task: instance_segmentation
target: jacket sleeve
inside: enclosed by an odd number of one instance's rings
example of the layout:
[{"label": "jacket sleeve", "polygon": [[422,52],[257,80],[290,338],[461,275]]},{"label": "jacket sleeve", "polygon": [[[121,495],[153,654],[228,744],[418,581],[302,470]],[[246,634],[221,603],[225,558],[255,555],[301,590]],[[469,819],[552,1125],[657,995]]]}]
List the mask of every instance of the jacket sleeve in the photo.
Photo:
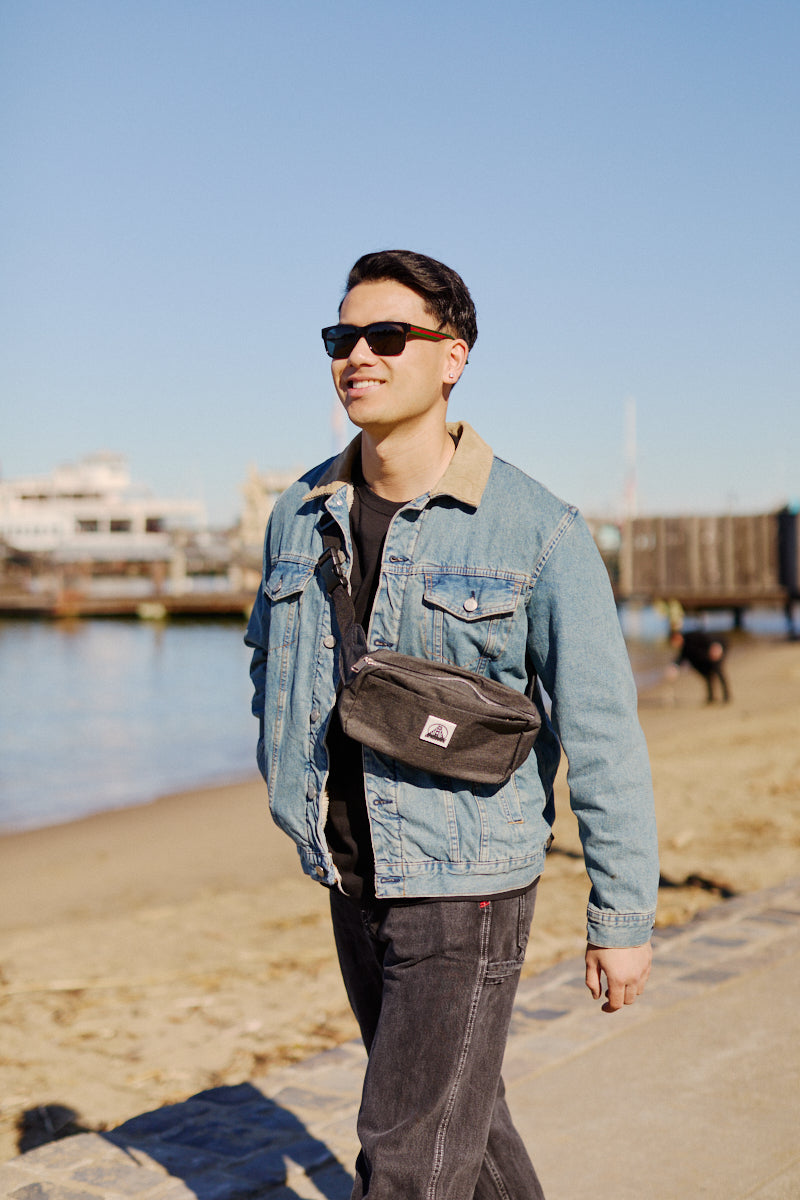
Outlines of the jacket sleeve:
[{"label": "jacket sleeve", "polygon": [[552,703],[552,723],[567,757],[570,803],[578,821],[586,867],[591,883],[587,926],[589,942],[601,946],[635,946],[648,941],[654,923],[659,874],[653,792],[647,747],[638,719],[636,689],[605,566],[583,519],[571,509],[538,564],[529,607],[529,652]]},{"label": "jacket sleeve", "polygon": [[[260,773],[265,777],[264,738],[265,708],[265,690],[267,655],[269,632],[269,605],[263,589],[263,577],[249,619],[244,641],[253,651],[250,664],[250,675],[253,686],[253,695],[251,703],[252,712],[259,722],[259,727],[256,757]],[[267,541],[265,537],[264,568],[266,570]]]}]

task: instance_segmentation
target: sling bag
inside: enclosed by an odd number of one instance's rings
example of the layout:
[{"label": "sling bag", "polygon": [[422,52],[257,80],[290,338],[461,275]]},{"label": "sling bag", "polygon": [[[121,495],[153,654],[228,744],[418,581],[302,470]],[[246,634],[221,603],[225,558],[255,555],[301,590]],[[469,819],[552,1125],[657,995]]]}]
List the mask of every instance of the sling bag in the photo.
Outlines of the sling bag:
[{"label": "sling bag", "polygon": [[341,635],[340,657],[341,681],[337,701],[342,727],[348,736],[379,753],[426,772],[478,783],[497,785],[504,783],[529,756],[542,720],[531,698],[536,679],[535,673],[525,694],[498,682],[465,669],[385,649],[368,651],[364,630],[357,622],[349,590],[338,527],[335,535],[322,530],[325,549],[317,564],[333,607]]}]

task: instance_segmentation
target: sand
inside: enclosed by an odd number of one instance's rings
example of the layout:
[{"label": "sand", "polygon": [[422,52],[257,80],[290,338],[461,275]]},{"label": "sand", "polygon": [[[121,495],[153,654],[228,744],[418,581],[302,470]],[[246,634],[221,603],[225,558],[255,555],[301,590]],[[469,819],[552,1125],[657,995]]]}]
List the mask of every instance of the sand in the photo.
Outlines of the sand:
[{"label": "sand", "polygon": [[[32,1144],[19,1139],[25,1113],[33,1113],[33,1125],[67,1121],[86,1129],[109,1128],[138,1113],[185,1098],[210,1085],[236,1083],[358,1035],[335,964],[325,890],[302,876],[294,849],[267,816],[264,785],[253,782],[164,798],[154,804],[0,839],[0,1162]],[[678,923],[727,896],[775,884],[798,873],[800,839],[800,644],[775,641],[735,646],[729,664],[734,696],[732,704],[705,706],[703,681],[688,672],[643,694],[639,710],[651,752],[658,808],[663,878],[658,922]],[[587,881],[562,778],[559,786],[556,840],[540,891],[526,975],[583,951]]]}]

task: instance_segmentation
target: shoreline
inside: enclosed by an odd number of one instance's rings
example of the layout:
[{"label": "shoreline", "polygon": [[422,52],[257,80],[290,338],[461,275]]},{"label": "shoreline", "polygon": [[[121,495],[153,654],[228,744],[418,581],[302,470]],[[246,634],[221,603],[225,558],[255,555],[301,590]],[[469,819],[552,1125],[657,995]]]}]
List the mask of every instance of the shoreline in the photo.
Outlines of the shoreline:
[{"label": "shoreline", "polygon": [[[146,809],[190,797],[201,797],[206,794],[247,787],[262,782],[255,765],[255,732],[252,741],[253,770],[245,769],[222,776],[134,799],[106,808],[102,807],[82,813],[57,817],[40,824],[0,826],[0,846],[4,838],[21,838],[109,817],[136,809]],[[636,677],[636,663],[643,652],[648,662],[636,681],[640,705],[648,703],[648,698],[663,689],[663,674],[665,666],[672,660],[673,653],[665,643],[663,647],[649,639],[639,640],[635,636],[625,637],[632,656],[632,668]],[[745,630],[736,644],[737,656],[759,651],[762,647],[791,640],[772,633],[752,634]],[[726,630],[723,635],[730,640],[741,636],[734,631]]]},{"label": "shoreline", "polygon": [[183,786],[154,791],[106,807],[102,806],[60,816],[54,814],[51,819],[47,819],[35,824],[0,824],[0,839],[68,826],[98,817],[137,808],[146,808],[177,797],[199,794],[207,791],[227,789],[250,783],[253,778],[259,778],[255,766],[253,772],[245,770],[220,774],[190,782]]},{"label": "shoreline", "polygon": [[[357,1036],[336,964],[324,890],[302,875],[294,847],[268,816],[266,788],[257,776],[249,781],[173,794],[147,804],[103,812],[58,825],[0,834],[0,1162],[17,1154],[16,1124],[28,1109],[59,1103],[75,1111],[86,1128],[103,1128],[220,1083],[235,1083]],[[732,704],[705,706],[703,680],[685,670],[675,684],[663,683],[640,693],[640,715],[650,749],[660,834],[662,881],[658,925],[681,923],[725,897],[783,882],[797,874],[800,821],[800,643],[761,639],[730,653]],[[583,951],[587,884],[574,817],[569,813],[562,769],[557,786],[556,840],[542,879],[525,975]]]}]

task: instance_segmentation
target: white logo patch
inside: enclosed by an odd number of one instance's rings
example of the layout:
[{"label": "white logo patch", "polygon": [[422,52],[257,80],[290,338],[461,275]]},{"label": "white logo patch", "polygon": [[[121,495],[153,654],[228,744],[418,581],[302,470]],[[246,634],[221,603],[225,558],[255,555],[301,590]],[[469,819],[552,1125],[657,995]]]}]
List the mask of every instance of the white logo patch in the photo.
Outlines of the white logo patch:
[{"label": "white logo patch", "polygon": [[429,715],[419,739],[438,746],[447,747],[458,725],[434,715]]}]

